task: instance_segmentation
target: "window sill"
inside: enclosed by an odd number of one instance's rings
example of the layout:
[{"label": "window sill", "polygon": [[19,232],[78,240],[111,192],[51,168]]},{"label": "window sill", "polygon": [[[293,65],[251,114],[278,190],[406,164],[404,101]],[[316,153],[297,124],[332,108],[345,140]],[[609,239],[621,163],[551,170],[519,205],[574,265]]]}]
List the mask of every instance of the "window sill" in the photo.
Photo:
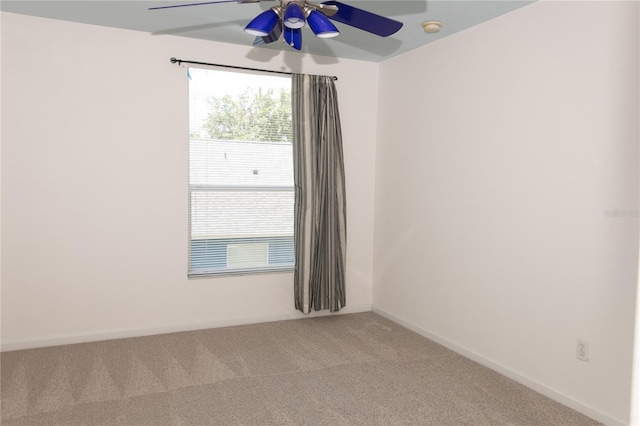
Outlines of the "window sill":
[{"label": "window sill", "polygon": [[290,273],[294,271],[294,266],[288,266],[284,267],[280,267],[266,268],[254,269],[232,270],[200,272],[188,272],[188,280],[196,279],[229,277],[231,276],[252,275],[277,274],[280,273]]}]

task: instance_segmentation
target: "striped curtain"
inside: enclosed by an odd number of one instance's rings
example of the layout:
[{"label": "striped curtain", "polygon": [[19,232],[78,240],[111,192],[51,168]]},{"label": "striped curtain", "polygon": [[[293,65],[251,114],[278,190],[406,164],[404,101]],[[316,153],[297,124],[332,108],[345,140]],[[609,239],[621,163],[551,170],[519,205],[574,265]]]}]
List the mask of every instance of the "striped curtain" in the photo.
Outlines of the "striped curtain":
[{"label": "striped curtain", "polygon": [[336,90],[332,77],[294,74],[292,80],[294,183],[295,187],[294,228],[295,254],[294,292],[296,309],[308,314],[312,310],[328,309],[332,312],[340,310],[345,304],[346,214],[345,185],[341,130]]}]

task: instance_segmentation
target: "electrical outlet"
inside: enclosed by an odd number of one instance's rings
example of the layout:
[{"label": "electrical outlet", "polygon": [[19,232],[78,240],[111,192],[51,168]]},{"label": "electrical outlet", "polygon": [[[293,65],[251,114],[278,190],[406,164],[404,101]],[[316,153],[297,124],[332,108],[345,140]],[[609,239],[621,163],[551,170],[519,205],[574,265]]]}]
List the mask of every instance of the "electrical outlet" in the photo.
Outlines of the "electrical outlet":
[{"label": "electrical outlet", "polygon": [[576,351],[576,358],[585,362],[589,362],[589,346],[587,342],[579,339],[577,340]]}]

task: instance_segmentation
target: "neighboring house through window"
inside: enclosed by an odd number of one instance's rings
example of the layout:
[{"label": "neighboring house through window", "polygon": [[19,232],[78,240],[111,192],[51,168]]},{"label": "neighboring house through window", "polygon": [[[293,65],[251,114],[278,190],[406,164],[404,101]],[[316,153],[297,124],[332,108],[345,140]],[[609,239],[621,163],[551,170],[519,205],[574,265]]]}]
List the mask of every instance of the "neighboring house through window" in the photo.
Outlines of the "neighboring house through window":
[{"label": "neighboring house through window", "polygon": [[190,126],[189,185],[189,276],[292,270],[294,264],[293,231],[293,212],[294,200],[291,115],[290,77],[286,77],[191,68],[189,87]]}]

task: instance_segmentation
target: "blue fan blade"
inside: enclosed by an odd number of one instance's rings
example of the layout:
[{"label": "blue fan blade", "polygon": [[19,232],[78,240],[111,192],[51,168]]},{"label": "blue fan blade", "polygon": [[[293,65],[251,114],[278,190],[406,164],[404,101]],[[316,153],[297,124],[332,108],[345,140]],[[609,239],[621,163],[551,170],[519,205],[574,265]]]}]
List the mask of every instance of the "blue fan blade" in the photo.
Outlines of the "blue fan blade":
[{"label": "blue fan blade", "polygon": [[166,6],[154,7],[148,8],[148,10],[152,10],[165,9],[172,8],[185,7],[202,5],[211,4],[221,3],[238,2],[238,0],[218,0],[216,1],[202,2],[186,4],[181,4]]},{"label": "blue fan blade", "polygon": [[297,50],[301,50],[302,42],[302,32],[300,28],[294,29],[289,28],[285,26],[283,30],[285,40],[290,46]]},{"label": "blue fan blade", "polygon": [[282,33],[282,21],[278,21],[276,25],[272,30],[267,36],[257,36],[253,43],[254,46],[267,44],[275,41],[279,39],[279,38]]},{"label": "blue fan blade", "polygon": [[403,23],[351,6],[332,0],[321,3],[327,5],[334,5],[338,7],[337,13],[327,17],[338,22],[384,37],[390,36],[398,31],[402,28]]}]

